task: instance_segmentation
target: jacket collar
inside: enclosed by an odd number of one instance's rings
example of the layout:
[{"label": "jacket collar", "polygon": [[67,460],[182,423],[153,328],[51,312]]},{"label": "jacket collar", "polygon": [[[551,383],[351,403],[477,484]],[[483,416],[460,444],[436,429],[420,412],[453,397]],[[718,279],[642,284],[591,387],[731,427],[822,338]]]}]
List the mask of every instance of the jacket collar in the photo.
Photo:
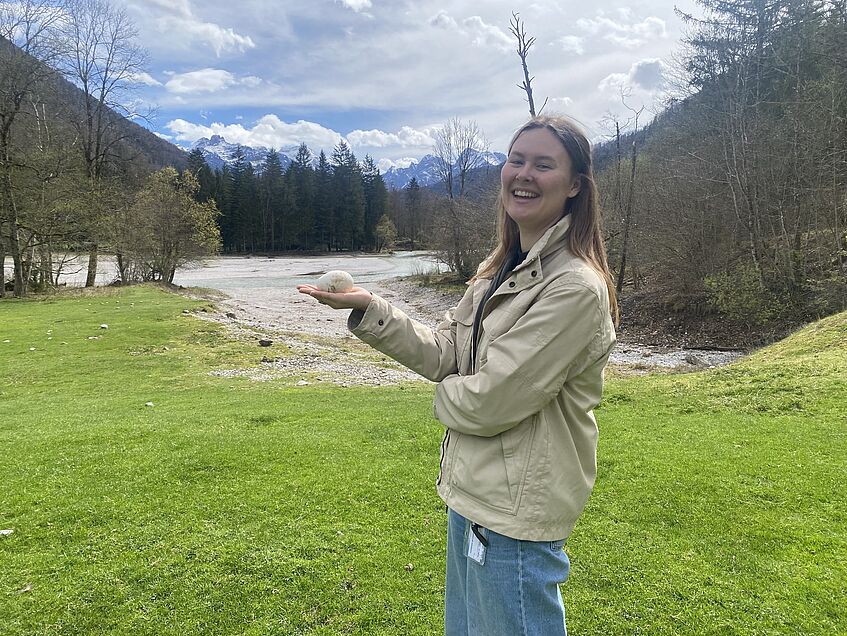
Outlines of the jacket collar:
[{"label": "jacket collar", "polygon": [[514,268],[518,271],[539,257],[543,253],[547,253],[560,246],[567,231],[570,226],[571,218],[571,213],[563,217],[555,224],[546,230],[545,232],[530,249],[524,261]]}]

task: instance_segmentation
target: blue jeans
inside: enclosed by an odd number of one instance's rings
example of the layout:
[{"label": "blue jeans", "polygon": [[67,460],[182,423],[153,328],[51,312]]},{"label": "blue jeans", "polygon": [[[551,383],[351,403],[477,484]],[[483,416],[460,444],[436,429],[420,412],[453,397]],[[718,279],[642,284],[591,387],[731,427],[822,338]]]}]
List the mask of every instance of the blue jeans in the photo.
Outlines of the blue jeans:
[{"label": "blue jeans", "polygon": [[570,566],[568,558],[563,549],[564,541],[526,541],[513,539],[478,526],[476,531],[488,542],[482,565],[468,557],[468,543],[473,540],[472,522],[450,509],[448,524],[447,562],[445,608],[445,636],[566,636],[564,607],[559,587],[568,577]]}]

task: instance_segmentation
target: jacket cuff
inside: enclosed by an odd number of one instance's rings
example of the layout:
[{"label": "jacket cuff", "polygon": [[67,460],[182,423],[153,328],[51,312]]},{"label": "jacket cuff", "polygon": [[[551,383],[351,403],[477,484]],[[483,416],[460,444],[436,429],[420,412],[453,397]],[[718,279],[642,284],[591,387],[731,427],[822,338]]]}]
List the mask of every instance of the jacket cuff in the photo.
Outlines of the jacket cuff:
[{"label": "jacket cuff", "polygon": [[372,297],[368,307],[364,310],[356,309],[351,311],[347,321],[348,328],[355,336],[360,337],[365,334],[376,334],[382,331],[390,313],[390,305],[386,300],[372,293]]}]

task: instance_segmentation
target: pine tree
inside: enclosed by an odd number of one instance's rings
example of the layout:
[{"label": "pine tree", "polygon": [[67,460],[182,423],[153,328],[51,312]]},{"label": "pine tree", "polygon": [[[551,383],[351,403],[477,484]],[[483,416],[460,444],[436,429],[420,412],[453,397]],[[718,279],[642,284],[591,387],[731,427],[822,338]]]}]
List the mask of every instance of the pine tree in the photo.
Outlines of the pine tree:
[{"label": "pine tree", "polygon": [[[365,199],[364,230],[364,241],[366,246],[371,249],[376,249],[378,245],[376,227],[382,217],[387,214],[388,206],[388,194],[384,180],[372,158],[366,155],[362,165],[362,174]],[[396,239],[396,229],[394,238]]]},{"label": "pine tree", "polygon": [[216,186],[214,199],[220,212],[219,222],[222,242],[224,252],[236,252],[236,224],[233,209],[233,188],[234,180],[231,168],[225,164],[220,171],[216,172]]},{"label": "pine tree", "polygon": [[199,186],[195,196],[197,201],[201,202],[205,202],[212,198],[215,189],[216,181],[215,176],[205,160],[202,152],[199,148],[195,148],[188,154],[188,158],[186,170],[196,178]]},{"label": "pine tree", "polygon": [[277,227],[283,216],[283,172],[279,154],[272,148],[266,157],[258,182],[258,202],[262,226],[262,242],[264,249],[274,251],[280,249],[277,243]]},{"label": "pine tree", "polygon": [[312,155],[305,143],[301,143],[294,161],[289,168],[287,176],[287,181],[292,190],[293,203],[297,211],[296,226],[293,230],[295,243],[302,248],[311,247],[313,242],[312,234],[314,223],[315,174],[312,165]]},{"label": "pine tree", "polygon": [[322,149],[319,155],[317,167],[314,180],[315,186],[313,204],[313,246],[320,250],[329,250],[335,243],[336,228],[332,193],[333,181],[332,167]]},{"label": "pine tree", "polygon": [[361,169],[355,156],[345,142],[341,141],[334,149],[332,157],[333,175],[333,202],[337,224],[336,249],[344,249],[355,250],[361,247],[364,234],[365,198]]},{"label": "pine tree", "polygon": [[414,250],[417,243],[421,225],[421,189],[416,177],[413,176],[405,189],[405,196],[408,213],[408,230],[411,249]]}]

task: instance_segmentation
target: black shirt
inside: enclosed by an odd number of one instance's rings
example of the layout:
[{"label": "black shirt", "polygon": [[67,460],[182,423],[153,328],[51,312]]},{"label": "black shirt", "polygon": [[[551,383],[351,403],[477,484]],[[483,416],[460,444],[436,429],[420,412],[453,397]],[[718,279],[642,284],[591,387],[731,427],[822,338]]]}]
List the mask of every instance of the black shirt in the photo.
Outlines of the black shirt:
[{"label": "black shirt", "polygon": [[510,258],[506,260],[496,274],[478,307],[475,316],[473,327],[472,350],[472,368],[475,366],[480,328],[482,320],[483,309],[486,303],[499,287],[518,265],[524,261],[529,252],[521,252],[518,246],[516,247]]}]

